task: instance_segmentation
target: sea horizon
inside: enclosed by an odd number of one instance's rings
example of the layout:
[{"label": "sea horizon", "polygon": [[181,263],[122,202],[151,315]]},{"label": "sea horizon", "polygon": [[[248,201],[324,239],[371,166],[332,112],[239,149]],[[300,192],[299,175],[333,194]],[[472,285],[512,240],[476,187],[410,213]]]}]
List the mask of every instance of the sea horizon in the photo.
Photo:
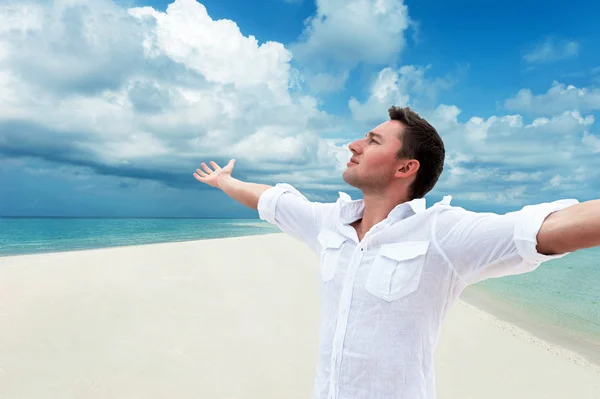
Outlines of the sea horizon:
[{"label": "sea horizon", "polygon": [[190,241],[204,239],[220,238],[262,234],[280,231],[277,227],[257,218],[197,218],[159,217],[28,217],[0,217],[0,257],[7,256],[62,252],[80,250],[160,243]]}]

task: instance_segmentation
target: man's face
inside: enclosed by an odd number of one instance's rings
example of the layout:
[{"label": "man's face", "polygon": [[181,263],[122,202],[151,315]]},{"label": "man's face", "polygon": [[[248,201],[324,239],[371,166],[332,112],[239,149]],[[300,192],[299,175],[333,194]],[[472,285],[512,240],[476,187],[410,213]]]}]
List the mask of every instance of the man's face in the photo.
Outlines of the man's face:
[{"label": "man's face", "polygon": [[344,181],[350,185],[362,190],[366,189],[370,191],[381,191],[387,187],[393,180],[399,164],[396,155],[401,147],[401,143],[400,139],[403,126],[401,122],[389,120],[376,127],[363,138],[353,142],[348,146],[353,155],[343,174]]}]

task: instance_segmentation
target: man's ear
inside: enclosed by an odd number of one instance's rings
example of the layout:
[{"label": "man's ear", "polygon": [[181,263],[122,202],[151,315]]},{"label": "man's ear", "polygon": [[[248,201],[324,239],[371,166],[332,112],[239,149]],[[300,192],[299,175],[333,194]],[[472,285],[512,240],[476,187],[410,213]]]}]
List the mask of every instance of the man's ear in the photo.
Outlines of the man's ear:
[{"label": "man's ear", "polygon": [[396,177],[402,178],[406,178],[415,175],[420,168],[420,164],[418,160],[414,159],[407,159],[399,161],[401,162],[395,174]]}]

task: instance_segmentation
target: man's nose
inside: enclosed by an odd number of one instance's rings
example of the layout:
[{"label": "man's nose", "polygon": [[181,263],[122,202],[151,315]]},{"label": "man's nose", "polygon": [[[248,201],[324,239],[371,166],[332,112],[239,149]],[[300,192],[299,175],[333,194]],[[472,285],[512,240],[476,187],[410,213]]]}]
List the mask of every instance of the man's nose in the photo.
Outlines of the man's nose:
[{"label": "man's nose", "polygon": [[349,144],[349,150],[354,154],[356,154],[360,152],[361,151],[360,140],[358,140]]}]

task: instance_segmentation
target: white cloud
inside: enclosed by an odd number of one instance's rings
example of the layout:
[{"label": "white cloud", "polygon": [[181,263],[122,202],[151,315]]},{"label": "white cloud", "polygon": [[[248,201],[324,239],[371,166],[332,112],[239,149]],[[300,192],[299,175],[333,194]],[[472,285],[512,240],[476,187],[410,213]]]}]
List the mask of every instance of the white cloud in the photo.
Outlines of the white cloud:
[{"label": "white cloud", "polygon": [[[446,148],[445,172],[434,190],[438,195],[452,194],[459,200],[475,200],[491,204],[516,205],[537,202],[536,194],[543,190],[556,190],[569,189],[573,194],[590,188],[592,181],[577,168],[582,161],[600,167],[600,159],[591,158],[596,147],[595,138],[586,133],[594,128],[594,115],[586,115],[576,111],[564,111],[525,123],[522,114],[494,115],[487,117],[474,116],[460,121],[461,109],[454,105],[439,104],[436,108],[423,108],[413,107],[433,125],[443,137]],[[423,74],[410,73],[402,74],[403,69],[397,70],[386,68],[379,73],[373,82],[368,100],[361,104],[354,98],[349,99],[349,107],[355,121],[373,123],[387,119],[386,111],[390,104],[411,106],[419,101],[419,93],[414,82],[426,81]],[[559,183],[547,184],[556,174],[565,177]],[[578,188],[567,185],[579,178]]]},{"label": "white cloud", "polygon": [[195,0],[178,0],[168,6],[166,13],[159,12],[150,7],[130,9],[129,13],[143,21],[147,20],[154,28],[149,32],[145,46],[147,54],[162,54],[197,71],[209,82],[223,85],[232,84],[240,88],[266,86],[271,93],[285,98],[287,94],[291,54],[281,43],[269,42],[260,45],[254,36],[243,36],[235,22],[230,20],[213,20],[208,14],[206,8]]},{"label": "white cloud", "polygon": [[541,42],[538,43],[523,54],[523,58],[526,62],[531,64],[538,63],[548,63],[564,59],[575,57],[579,54],[580,46],[578,42],[570,40],[558,40],[554,38],[548,38]]},{"label": "white cloud", "polygon": [[584,117],[577,111],[566,111],[561,114],[556,115],[549,118],[535,118],[530,125],[525,126],[525,129],[532,129],[543,133],[544,134],[561,134],[580,133],[593,124],[595,120],[594,115],[588,115]]},{"label": "white cloud", "polygon": [[[566,112],[544,119],[538,119],[527,125],[520,114],[485,117],[472,117],[463,123],[458,119],[462,110],[455,106],[440,105],[436,109],[421,113],[427,118],[443,137],[447,153],[444,173],[435,189],[438,195],[452,194],[457,200],[469,200],[484,203],[517,206],[540,201],[537,194],[542,190],[568,191],[569,196],[577,196],[587,192],[593,187],[595,173],[589,172],[600,167],[600,160],[592,154],[596,151],[600,152],[600,139],[588,133],[594,126],[593,115],[583,116],[577,112]],[[557,175],[563,176],[558,180]]]},{"label": "white cloud", "polygon": [[[59,96],[73,92],[96,93],[104,89],[114,89],[134,71],[142,67],[143,54],[141,44],[141,30],[122,8],[107,0],[96,0],[91,7],[88,2],[81,0],[64,0],[46,4],[28,4],[10,3],[0,7],[0,44],[3,62],[18,78],[42,87]],[[19,23],[13,22],[18,17]]]},{"label": "white cloud", "polygon": [[409,25],[408,7],[400,0],[316,0],[317,12],[307,23],[301,40],[292,47],[295,56],[299,58],[320,61],[328,60],[352,67],[361,61],[373,64],[385,63],[393,60],[403,48],[405,43],[404,34]]},{"label": "white cloud", "polygon": [[599,138],[594,135],[593,135],[586,131],[582,139],[582,143],[592,151],[595,153],[599,153],[600,151],[600,138]]},{"label": "white cloud", "polygon": [[592,172],[585,166],[583,164],[575,169],[574,174],[572,177],[575,182],[583,182],[588,181],[593,178],[594,178],[594,175],[598,175],[598,171]]},{"label": "white cloud", "polygon": [[358,121],[373,121],[387,118],[387,109],[392,105],[418,107],[422,104],[433,103],[439,91],[450,88],[454,82],[449,78],[442,78],[430,79],[425,77],[425,73],[430,67],[422,67],[410,65],[401,66],[398,70],[389,67],[382,69],[378,74],[371,87],[369,97],[365,103],[360,103],[356,98],[351,97],[348,104],[354,119]]},{"label": "white cloud", "polygon": [[305,83],[311,92],[324,94],[323,93],[335,92],[343,89],[348,78],[349,74],[349,70],[342,70],[338,73],[324,72],[306,72],[301,76],[301,80]]},{"label": "white cloud", "polygon": [[[360,63],[378,65],[393,62],[405,46],[405,33],[411,23],[408,13],[408,7],[400,0],[316,0],[316,14],[307,20],[305,29],[298,42],[290,46],[295,58],[304,68],[304,72],[308,80],[329,75],[338,80]],[[324,89],[332,89],[332,85],[327,85]],[[340,88],[337,83],[333,88]]]},{"label": "white cloud", "polygon": [[566,180],[565,177],[564,177],[560,175],[555,175],[549,180],[548,184],[549,188],[552,188],[557,187],[563,182]]},{"label": "white cloud", "polygon": [[554,81],[552,86],[546,93],[538,95],[534,95],[530,89],[521,89],[516,96],[505,100],[504,107],[510,111],[515,111],[535,115],[552,115],[568,111],[572,111],[587,112],[600,110],[600,89],[596,88],[578,88],[572,85],[567,85]]},{"label": "white cloud", "polygon": [[[411,66],[381,68],[365,101],[351,97],[348,103],[353,119],[336,118],[320,110],[318,98],[301,94],[304,85],[316,84],[334,91],[342,86],[353,64],[385,60],[402,50],[407,10],[401,1],[319,1],[321,20],[310,19],[304,42],[305,56],[337,65],[337,69],[294,69],[291,65],[293,52],[276,42],[259,43],[253,36],[244,36],[233,21],[212,19],[204,6],[192,0],[176,0],[164,13],[147,7],[126,10],[109,1],[67,0],[31,5],[12,3],[0,8],[0,152],[44,158],[105,174],[167,181],[181,175],[190,180],[190,173],[201,161],[238,159],[237,169],[254,181],[286,181],[306,190],[345,191],[340,176],[350,155],[347,142],[362,136],[375,123],[386,119],[389,105],[409,105],[429,120],[443,136],[447,150],[446,172],[435,191],[492,203],[532,203],[543,184],[546,190],[567,190],[574,197],[590,186],[600,170],[600,140],[591,111],[600,109],[599,90],[554,84],[547,93],[535,96],[527,88],[505,103],[513,114],[461,117],[460,107],[436,102],[437,93],[452,86],[454,78],[427,78],[429,67]],[[366,26],[341,23],[356,17],[370,3],[365,20],[378,23]],[[344,47],[356,45],[356,54],[343,55]],[[523,112],[539,116],[525,124]],[[328,42],[334,33],[343,39],[341,43]],[[352,29],[350,37],[343,36],[344,29]],[[378,32],[379,25],[391,28]]]},{"label": "white cloud", "polygon": [[406,88],[399,72],[390,68],[386,68],[381,70],[371,88],[371,94],[366,103],[362,104],[353,97],[348,102],[349,107],[355,120],[364,121],[379,119],[385,119],[387,114],[387,109],[390,105],[407,106],[410,98],[407,92]]},{"label": "white cloud", "polygon": [[193,0],[176,0],[163,13],[148,7],[125,9],[109,1],[64,0],[49,4],[25,5],[14,3],[0,7],[0,151],[32,155],[61,162],[87,165],[102,172],[151,176],[189,175],[202,161],[238,159],[238,163],[264,175],[283,169],[285,161],[310,172],[317,164],[334,177],[341,160],[331,155],[341,151],[316,133],[331,124],[331,116],[319,110],[317,98],[291,93],[289,86],[299,84],[297,71],[290,67],[291,53],[282,44],[274,42],[259,43],[253,36],[244,36],[232,20],[212,20],[204,6]]},{"label": "white cloud", "polygon": [[517,172],[512,172],[505,176],[504,179],[505,181],[526,182],[535,181],[539,181],[542,177],[542,172],[527,173],[523,172],[515,171]]},{"label": "white cloud", "polygon": [[466,137],[471,141],[483,141],[487,138],[490,131],[494,133],[497,136],[504,136],[511,135],[516,129],[520,129],[523,125],[522,118],[520,115],[509,115],[500,117],[494,116],[490,117],[486,120],[480,117],[472,117],[465,125],[465,131]]},{"label": "white cloud", "polygon": [[455,195],[455,197],[464,198],[475,201],[500,203],[506,205],[508,204],[513,205],[520,202],[520,200],[526,190],[527,186],[518,186],[502,190],[501,192],[479,191],[471,191]]},{"label": "white cloud", "polygon": [[[265,127],[235,143],[231,148],[231,153],[243,154],[247,160],[255,162],[264,161],[278,163],[282,165],[287,164],[304,165],[307,159],[311,159],[313,155],[318,155],[320,150],[326,151],[327,145],[324,141],[320,140],[319,136],[313,133],[303,133],[293,136],[285,134],[281,136],[281,130],[277,127]],[[259,147],[261,151],[255,151]]]}]

